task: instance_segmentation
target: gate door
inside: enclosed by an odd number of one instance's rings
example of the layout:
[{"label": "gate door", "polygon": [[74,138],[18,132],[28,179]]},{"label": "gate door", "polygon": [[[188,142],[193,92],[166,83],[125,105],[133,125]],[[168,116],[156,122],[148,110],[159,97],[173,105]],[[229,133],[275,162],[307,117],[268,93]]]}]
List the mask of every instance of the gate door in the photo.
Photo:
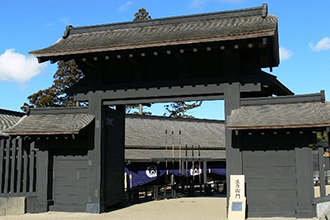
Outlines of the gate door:
[{"label": "gate door", "polygon": [[50,210],[57,211],[86,211],[87,195],[86,196],[87,188],[87,155],[77,153],[71,153],[67,155],[55,155],[54,158],[53,189],[54,206],[50,206]]},{"label": "gate door", "polygon": [[294,150],[270,150],[266,151],[243,151],[243,170],[246,180],[246,189],[247,205],[249,217],[259,217],[276,216],[280,215],[285,216],[295,216],[297,201],[296,180],[294,154]]}]

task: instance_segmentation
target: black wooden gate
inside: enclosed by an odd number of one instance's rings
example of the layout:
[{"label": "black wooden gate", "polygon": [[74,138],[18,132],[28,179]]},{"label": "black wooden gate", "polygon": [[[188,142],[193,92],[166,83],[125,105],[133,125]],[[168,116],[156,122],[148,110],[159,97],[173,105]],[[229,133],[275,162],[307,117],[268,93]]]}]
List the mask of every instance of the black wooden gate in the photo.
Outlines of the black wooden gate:
[{"label": "black wooden gate", "polygon": [[85,151],[65,151],[60,154],[55,154],[54,157],[53,185],[53,195],[54,205],[50,206],[50,210],[55,211],[85,211],[86,207],[87,199],[86,193],[87,189],[87,155]]},{"label": "black wooden gate", "polygon": [[35,143],[28,140],[24,140],[21,136],[16,138],[4,138],[0,140],[0,196],[3,197],[25,195],[34,195],[36,191],[36,160]]}]

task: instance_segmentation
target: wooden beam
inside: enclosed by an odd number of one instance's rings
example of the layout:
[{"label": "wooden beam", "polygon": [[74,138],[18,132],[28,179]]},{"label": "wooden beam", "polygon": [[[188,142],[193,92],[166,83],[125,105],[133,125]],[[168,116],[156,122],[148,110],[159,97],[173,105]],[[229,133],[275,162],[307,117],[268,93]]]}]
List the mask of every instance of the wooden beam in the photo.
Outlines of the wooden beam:
[{"label": "wooden beam", "polygon": [[[223,99],[223,84],[213,84],[209,85],[183,86],[163,87],[144,89],[137,89],[107,90],[101,92],[102,96],[102,100],[107,101],[106,103],[110,105],[110,103],[115,104],[137,104],[142,103],[161,102],[180,101],[184,100],[185,101],[213,100],[219,100]],[[258,84],[246,84],[240,86],[240,91],[243,92],[260,91],[262,85]],[[74,95],[74,101],[84,101],[88,99],[87,95],[83,93],[79,93]]]},{"label": "wooden beam", "polygon": [[314,102],[322,102],[323,98],[322,93],[314,93],[316,94],[301,95],[297,95],[283,96],[275,97],[255,98],[245,98],[241,99],[241,105],[243,106],[256,105],[275,104],[288,104],[295,103]]},{"label": "wooden beam", "polygon": [[220,94],[219,95],[201,96],[197,96],[177,97],[160,97],[156,98],[138,99],[132,99],[126,100],[128,99],[120,100],[109,100],[103,101],[103,105],[117,105],[136,104],[140,104],[141,102],[146,103],[164,103],[168,102],[187,101],[198,101],[205,100],[203,101],[210,100],[223,100],[224,98],[224,96]]}]

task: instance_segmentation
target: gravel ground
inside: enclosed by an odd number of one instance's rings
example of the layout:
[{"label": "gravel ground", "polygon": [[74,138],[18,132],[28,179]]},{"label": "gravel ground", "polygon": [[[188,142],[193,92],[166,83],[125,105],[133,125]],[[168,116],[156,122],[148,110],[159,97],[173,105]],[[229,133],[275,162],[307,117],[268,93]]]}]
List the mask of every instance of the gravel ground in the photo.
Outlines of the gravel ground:
[{"label": "gravel ground", "polygon": [[[103,220],[107,219],[112,220],[178,220],[186,219],[193,220],[202,220],[206,219],[213,220],[226,220],[226,199],[217,197],[194,197],[190,198],[182,198],[165,200],[155,201],[134,205],[107,213],[99,214],[77,213],[53,212],[38,214],[27,214],[19,216],[2,216],[0,219],[9,220],[60,220],[64,219],[77,220]],[[264,220],[268,219],[273,220],[298,220],[294,218],[249,218],[249,220]],[[310,219],[302,219],[306,220]]]}]

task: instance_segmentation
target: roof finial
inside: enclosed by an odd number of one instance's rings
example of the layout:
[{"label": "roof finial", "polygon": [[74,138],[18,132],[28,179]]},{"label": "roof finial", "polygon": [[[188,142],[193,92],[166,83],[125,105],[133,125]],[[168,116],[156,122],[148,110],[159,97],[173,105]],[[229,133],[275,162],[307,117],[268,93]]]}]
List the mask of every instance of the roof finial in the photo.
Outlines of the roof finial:
[{"label": "roof finial", "polygon": [[67,24],[66,29],[62,38],[65,39],[69,36],[70,32],[70,30],[74,27],[72,25],[68,25]]},{"label": "roof finial", "polygon": [[263,3],[262,8],[262,18],[266,18],[268,14],[268,5],[265,3]]},{"label": "roof finial", "polygon": [[320,92],[321,98],[321,102],[324,103],[326,99],[325,96],[325,90],[321,90]]}]

